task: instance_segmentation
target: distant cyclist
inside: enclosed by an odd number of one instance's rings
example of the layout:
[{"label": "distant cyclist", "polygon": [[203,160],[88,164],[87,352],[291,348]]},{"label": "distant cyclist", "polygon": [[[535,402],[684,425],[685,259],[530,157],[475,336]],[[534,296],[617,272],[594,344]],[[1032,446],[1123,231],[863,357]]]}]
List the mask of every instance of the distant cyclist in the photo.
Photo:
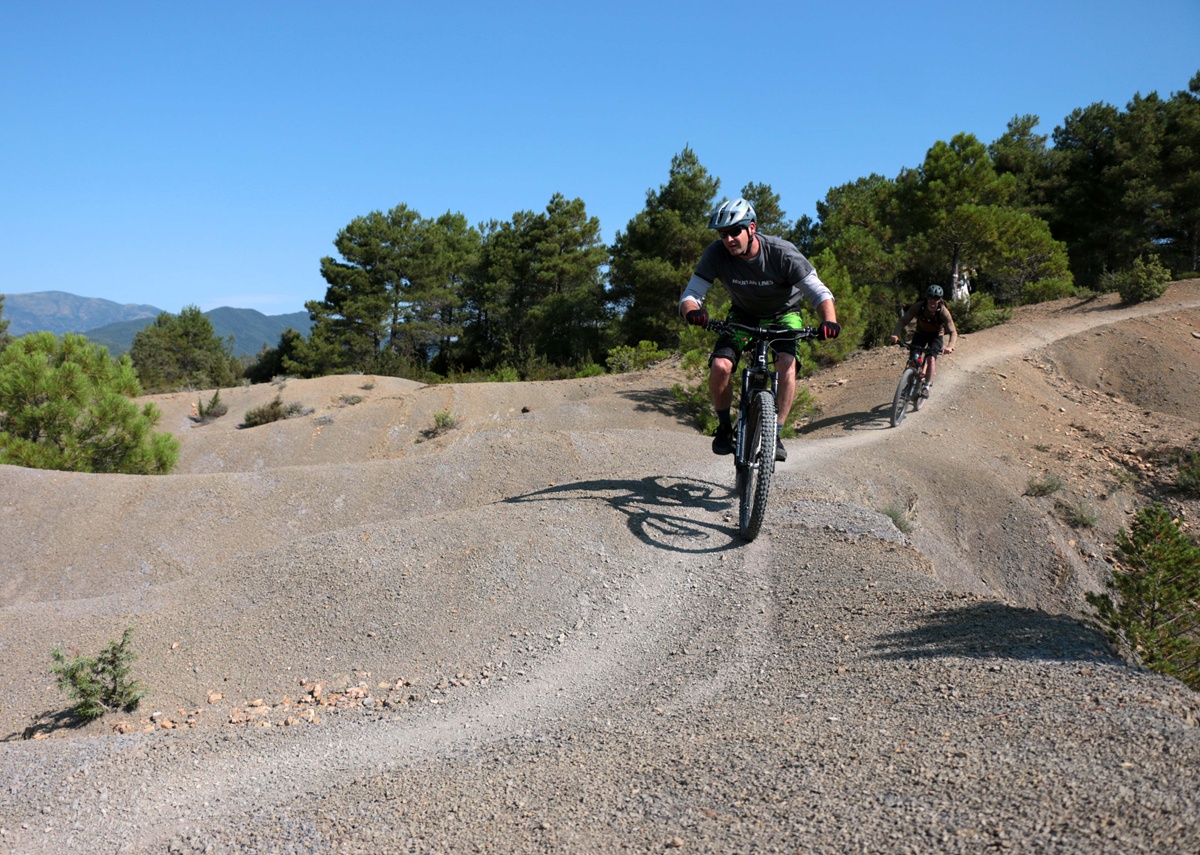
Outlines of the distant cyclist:
[{"label": "distant cyclist", "polygon": [[[927,361],[926,380],[921,394],[926,397],[932,388],[936,365],[936,356],[942,353],[951,353],[957,341],[957,333],[951,313],[945,304],[943,288],[937,284],[928,286],[923,299],[913,304],[898,321],[891,339],[892,344],[897,343],[910,322],[916,321],[916,327],[909,343],[910,348],[931,347],[932,351]],[[943,332],[949,335],[948,343],[943,342]]]},{"label": "distant cyclist", "polygon": [[[720,236],[705,249],[681,297],[679,311],[688,323],[703,327],[708,323],[708,313],[700,306],[713,283],[719,278],[733,301],[728,320],[745,325],[799,329],[804,326],[799,310],[801,302],[806,299],[820,320],[820,339],[835,339],[840,332],[832,293],[821,281],[812,265],[792,243],[780,238],[757,233],[756,214],[749,202],[741,198],[721,204],[711,215],[708,227]],[[733,398],[731,375],[748,340],[722,334],[717,341],[709,361],[710,392],[719,422],[711,447],[715,454],[729,455],[734,451],[733,431],[730,412]],[[796,381],[796,341],[780,339],[773,348],[776,352],[778,426],[782,429],[794,400]],[[780,441],[776,446],[776,461],[785,461],[788,454]]]}]

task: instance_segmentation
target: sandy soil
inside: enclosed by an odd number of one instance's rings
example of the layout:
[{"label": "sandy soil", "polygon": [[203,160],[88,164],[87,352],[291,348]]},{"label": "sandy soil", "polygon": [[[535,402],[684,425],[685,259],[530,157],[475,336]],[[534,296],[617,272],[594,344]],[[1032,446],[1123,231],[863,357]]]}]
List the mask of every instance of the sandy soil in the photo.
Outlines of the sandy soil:
[{"label": "sandy soil", "polygon": [[[0,467],[0,738],[0,767],[12,782],[0,799],[0,851],[604,851],[671,847],[710,851],[811,847],[811,851],[918,851],[935,839],[946,852],[1015,839],[1077,851],[1145,851],[1200,840],[1196,792],[1151,798],[1200,761],[1195,693],[1113,659],[1099,634],[1077,621],[1109,572],[1114,536],[1148,500],[1167,499],[1189,525],[1200,508],[1172,489],[1176,449],[1200,449],[1200,280],[1187,281],[1151,304],[1120,306],[1111,295],[1022,308],[1012,323],[968,336],[940,364],[933,398],[894,430],[886,415],[904,354],[898,348],[859,353],[809,379],[816,405],[778,472],[766,532],[751,546],[737,539],[730,459],[714,457],[669,392],[685,375],[672,362],[635,374],[557,382],[434,386],[358,375],[221,390],[230,414],[202,426],[192,418],[206,391],[153,397],[183,448],[179,470],[167,477],[93,476]],[[74,727],[48,671],[52,647],[93,652],[134,626],[135,674],[150,691],[138,710]],[[1013,715],[994,704],[964,712],[962,700],[1006,696],[1045,717],[1045,729],[980,735],[958,758],[952,744],[966,724]],[[1012,778],[988,782],[998,744],[1018,755],[1012,775],[1044,780],[1038,808],[1012,799]],[[241,415],[279,395],[306,408],[303,417],[243,430]],[[964,796],[975,819],[885,804]],[[1057,747],[1093,738],[1128,748],[1063,759]],[[824,760],[780,769],[781,740]],[[935,747],[949,745],[951,777],[924,776]],[[1065,486],[1046,498],[1025,493],[1052,473]],[[1124,815],[1114,827],[1095,827],[1083,808]],[[899,508],[914,527],[904,535],[883,512]],[[435,414],[449,411],[457,426],[435,435]],[[1124,784],[1110,783],[1123,761],[1137,765]],[[704,781],[712,804],[687,788],[683,781]],[[886,762],[861,759],[875,739]],[[584,812],[562,796],[586,791]],[[1147,730],[1168,742],[1142,745]]]}]

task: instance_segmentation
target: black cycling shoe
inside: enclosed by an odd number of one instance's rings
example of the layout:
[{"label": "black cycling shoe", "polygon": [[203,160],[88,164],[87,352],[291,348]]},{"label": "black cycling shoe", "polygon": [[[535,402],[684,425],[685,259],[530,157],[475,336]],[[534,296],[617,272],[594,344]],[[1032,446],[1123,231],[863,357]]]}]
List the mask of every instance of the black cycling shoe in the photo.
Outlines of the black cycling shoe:
[{"label": "black cycling shoe", "polygon": [[782,442],[782,439],[777,437],[775,456],[775,462],[783,462],[787,460],[788,453]]},{"label": "black cycling shoe", "polygon": [[714,454],[721,455],[728,455],[733,453],[734,449],[734,435],[732,429],[728,428],[718,428],[712,442],[712,450]]}]

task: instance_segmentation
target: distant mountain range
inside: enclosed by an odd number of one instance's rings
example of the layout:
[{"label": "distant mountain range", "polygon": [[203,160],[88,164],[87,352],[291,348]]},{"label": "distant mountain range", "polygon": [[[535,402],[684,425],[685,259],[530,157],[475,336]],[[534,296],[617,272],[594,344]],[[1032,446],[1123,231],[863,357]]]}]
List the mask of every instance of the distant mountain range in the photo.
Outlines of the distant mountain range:
[{"label": "distant mountain range", "polygon": [[[145,304],[122,304],[99,298],[87,298],[59,291],[4,294],[3,317],[11,322],[7,331],[14,337],[37,331],[48,331],[60,336],[68,332],[82,333],[91,341],[104,345],[115,355],[128,352],[136,333],[150,325],[163,310]],[[222,338],[233,337],[234,356],[256,356],[264,346],[276,347],[285,329],[292,328],[307,336],[312,326],[307,311],[278,315],[265,315],[257,310],[221,307],[204,313],[209,319],[217,336]]]}]

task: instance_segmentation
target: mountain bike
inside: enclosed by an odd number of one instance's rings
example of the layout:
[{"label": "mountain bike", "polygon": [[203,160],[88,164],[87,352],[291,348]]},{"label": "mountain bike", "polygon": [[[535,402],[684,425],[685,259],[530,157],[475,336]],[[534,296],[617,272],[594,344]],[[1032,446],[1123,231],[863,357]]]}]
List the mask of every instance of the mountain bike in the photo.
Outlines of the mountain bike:
[{"label": "mountain bike", "polygon": [[710,320],[705,328],[719,334],[744,333],[753,344],[753,355],[742,370],[734,455],[737,494],[739,501],[739,534],[747,541],[752,541],[759,533],[765,514],[774,471],[777,434],[777,408],[776,393],[778,374],[774,369],[773,357],[769,358],[770,344],[777,341],[814,339],[818,337],[817,328],[788,329],[753,327],[730,321]]},{"label": "mountain bike", "polygon": [[907,363],[902,373],[894,395],[891,413],[891,426],[896,427],[904,420],[910,402],[914,411],[919,410],[927,394],[922,387],[928,379],[928,357],[937,355],[932,346],[912,347],[903,341],[897,344],[902,347],[909,347],[909,355]]}]

